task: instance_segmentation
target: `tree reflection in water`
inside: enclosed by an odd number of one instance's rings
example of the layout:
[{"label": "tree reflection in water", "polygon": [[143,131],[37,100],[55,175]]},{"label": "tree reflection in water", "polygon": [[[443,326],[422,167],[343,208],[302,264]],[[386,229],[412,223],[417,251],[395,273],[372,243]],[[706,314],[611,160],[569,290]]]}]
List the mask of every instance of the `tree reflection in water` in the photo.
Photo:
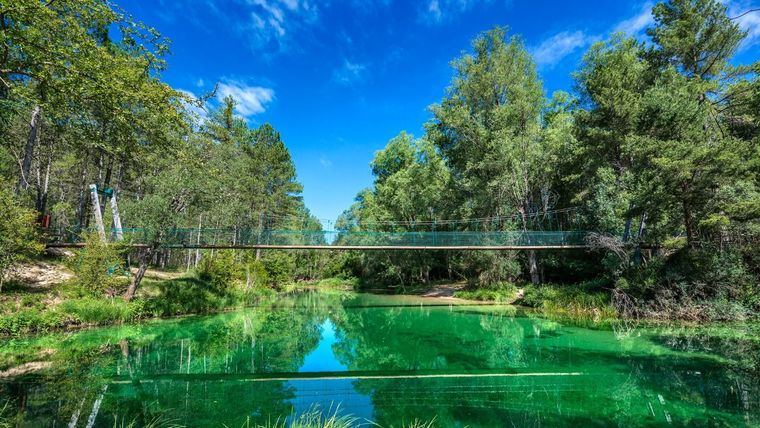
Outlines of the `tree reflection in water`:
[{"label": "tree reflection in water", "polygon": [[215,316],[187,318],[2,343],[0,350],[17,366],[32,361],[50,361],[50,367],[36,374],[18,377],[0,384],[0,393],[13,407],[5,412],[19,418],[21,426],[101,425],[112,426],[114,419],[143,426],[159,418],[189,426],[240,426],[243,422],[260,423],[309,408],[316,402],[324,408],[340,403],[344,410],[388,426],[404,421],[435,419],[438,426],[524,426],[597,425],[641,426],[662,424],[748,426],[760,424],[759,337],[756,325],[715,329],[673,328],[643,329],[621,340],[609,330],[578,327],[523,314],[510,307],[420,306],[418,300],[344,293],[305,293],[278,300],[275,304]]}]

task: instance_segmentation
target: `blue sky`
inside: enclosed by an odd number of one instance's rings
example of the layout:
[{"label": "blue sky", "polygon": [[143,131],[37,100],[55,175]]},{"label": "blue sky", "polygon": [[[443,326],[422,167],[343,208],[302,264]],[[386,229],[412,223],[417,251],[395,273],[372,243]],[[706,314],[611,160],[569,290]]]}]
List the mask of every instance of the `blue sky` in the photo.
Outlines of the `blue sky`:
[{"label": "blue sky", "polygon": [[[612,31],[622,31],[642,37],[643,30],[651,21],[651,1],[575,0],[423,0],[417,1],[383,0],[120,0],[119,5],[137,19],[151,25],[173,41],[164,80],[176,88],[201,96],[217,87],[217,96],[233,95],[239,102],[238,113],[254,125],[269,122],[278,129],[293,156],[308,208],[320,219],[334,219],[351,204],[357,192],[373,182],[368,165],[376,151],[402,130],[421,136],[423,124],[431,117],[426,107],[442,98],[453,74],[448,63],[470,47],[470,41],[479,33],[500,24],[508,26],[511,34],[520,34],[535,58],[548,95],[555,90],[572,90],[571,72],[577,68],[581,55],[591,43],[606,38]],[[739,23],[751,33],[738,56],[739,61],[757,60],[760,47],[760,12],[743,16]],[[760,5],[757,0],[726,0],[732,15]]]}]

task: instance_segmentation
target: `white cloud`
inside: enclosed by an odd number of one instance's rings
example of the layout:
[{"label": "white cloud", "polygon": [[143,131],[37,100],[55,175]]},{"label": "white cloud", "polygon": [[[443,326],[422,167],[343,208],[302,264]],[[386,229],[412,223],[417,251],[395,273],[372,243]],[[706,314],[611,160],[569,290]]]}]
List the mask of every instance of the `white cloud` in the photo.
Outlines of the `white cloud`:
[{"label": "white cloud", "polygon": [[250,21],[243,22],[236,25],[237,30],[247,36],[254,49],[265,47],[275,48],[276,51],[282,51],[287,45],[287,40],[294,29],[317,21],[317,8],[306,0],[245,0],[243,1],[252,8],[249,12]]},{"label": "white cloud", "polygon": [[202,107],[198,97],[191,91],[180,89],[176,90],[187,97],[187,99],[181,101],[185,109],[193,116],[196,121],[202,122],[206,120],[207,116],[207,111]]},{"label": "white cloud", "polygon": [[201,87],[205,86],[205,82],[204,79],[200,78],[196,81],[196,85],[197,87]]},{"label": "white cloud", "polygon": [[257,86],[250,86],[244,83],[233,80],[219,83],[217,90],[217,99],[222,100],[228,96],[232,96],[236,102],[236,112],[242,116],[247,118],[265,111],[268,104],[274,100],[275,94],[273,89]]},{"label": "white cloud", "polygon": [[323,156],[321,158],[320,156],[319,163],[325,168],[329,168],[333,165],[332,161],[327,158]]},{"label": "white cloud", "polygon": [[456,15],[469,10],[477,4],[490,2],[492,0],[428,0],[423,6],[420,12],[420,20],[432,24],[439,24],[451,20]]},{"label": "white cloud", "polygon": [[654,22],[653,16],[651,11],[653,6],[652,2],[645,2],[642,6],[638,14],[628,19],[622,21],[613,28],[613,32],[622,32],[634,36],[639,34]]},{"label": "white cloud", "polygon": [[735,21],[738,23],[741,29],[747,32],[747,35],[739,49],[746,49],[760,43],[760,10],[744,13],[756,9],[760,9],[760,4],[744,0],[732,0],[726,2],[729,17],[736,17]]},{"label": "white cloud", "polygon": [[577,31],[571,32],[567,31],[563,31],[545,40],[532,50],[535,61],[540,66],[546,66],[551,67],[578,49],[585,47],[597,40],[598,36],[590,36],[582,31]]},{"label": "white cloud", "polygon": [[438,0],[431,0],[428,5],[427,10],[428,16],[435,22],[440,22],[441,18],[441,11],[440,6]]},{"label": "white cloud", "polygon": [[[578,50],[587,47],[593,43],[602,39],[603,35],[593,34],[589,34],[583,31],[563,31],[554,35],[543,41],[537,46],[532,49],[533,56],[537,64],[541,67],[550,68]],[[648,1],[642,5],[637,14],[616,24],[612,28],[611,32],[623,32],[632,36],[636,36],[641,34],[643,30],[653,23],[653,19],[651,11],[653,4]]]},{"label": "white cloud", "polygon": [[348,85],[361,80],[365,77],[367,66],[364,64],[352,62],[347,59],[344,59],[343,64],[333,72],[333,81],[344,85]]}]

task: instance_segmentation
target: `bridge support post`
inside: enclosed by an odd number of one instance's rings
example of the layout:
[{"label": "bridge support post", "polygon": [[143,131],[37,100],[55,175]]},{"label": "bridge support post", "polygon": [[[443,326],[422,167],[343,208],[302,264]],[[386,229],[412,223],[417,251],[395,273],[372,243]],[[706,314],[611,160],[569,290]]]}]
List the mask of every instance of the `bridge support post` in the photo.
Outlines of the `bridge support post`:
[{"label": "bridge support post", "polygon": [[97,189],[97,184],[92,184],[89,186],[90,190],[91,196],[94,214],[99,236],[102,242],[106,242],[106,238],[103,221]]},{"label": "bridge support post", "polygon": [[117,241],[123,241],[123,232],[117,203],[116,194],[115,190],[111,197],[110,204],[112,212],[113,219],[115,232]]}]

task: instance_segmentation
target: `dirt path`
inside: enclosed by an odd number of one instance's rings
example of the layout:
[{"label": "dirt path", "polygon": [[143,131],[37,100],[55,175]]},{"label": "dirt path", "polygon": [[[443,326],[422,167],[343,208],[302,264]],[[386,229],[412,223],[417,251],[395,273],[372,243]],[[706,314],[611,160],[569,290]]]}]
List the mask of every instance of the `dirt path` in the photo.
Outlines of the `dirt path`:
[{"label": "dirt path", "polygon": [[50,263],[42,261],[36,261],[36,262],[20,264],[12,269],[9,276],[10,280],[19,282],[29,289],[48,289],[55,285],[58,285],[73,278],[74,274],[61,264]]},{"label": "dirt path", "polygon": [[455,292],[461,290],[465,288],[466,284],[462,283],[448,283],[446,284],[439,284],[434,286],[429,290],[422,295],[422,297],[449,298],[454,298]]}]

